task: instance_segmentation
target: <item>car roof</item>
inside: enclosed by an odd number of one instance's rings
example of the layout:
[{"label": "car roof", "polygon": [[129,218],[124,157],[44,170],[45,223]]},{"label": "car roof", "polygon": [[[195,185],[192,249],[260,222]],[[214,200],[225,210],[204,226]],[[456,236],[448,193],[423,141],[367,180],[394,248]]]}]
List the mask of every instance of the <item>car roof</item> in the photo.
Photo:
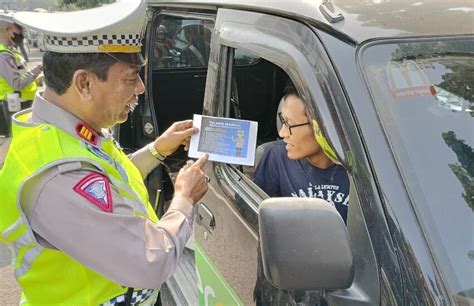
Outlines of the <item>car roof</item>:
[{"label": "car roof", "polygon": [[[193,5],[204,8],[214,8],[219,7],[251,10],[289,17],[298,20],[303,20],[310,23],[322,25],[331,31],[335,31],[348,37],[357,42],[378,38],[416,36],[438,36],[474,34],[474,5],[472,0],[362,0],[148,0],[149,5],[186,6]],[[332,22],[321,12],[329,4],[340,10],[344,19],[340,21]]]}]

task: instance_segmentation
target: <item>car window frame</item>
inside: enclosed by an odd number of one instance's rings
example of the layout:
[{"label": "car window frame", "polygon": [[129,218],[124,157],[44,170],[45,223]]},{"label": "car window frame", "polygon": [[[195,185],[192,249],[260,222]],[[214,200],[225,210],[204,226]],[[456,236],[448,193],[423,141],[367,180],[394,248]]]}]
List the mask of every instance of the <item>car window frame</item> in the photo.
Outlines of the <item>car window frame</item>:
[{"label": "car window frame", "polygon": [[[306,101],[316,101],[314,105],[308,104],[309,113],[312,117],[317,119],[324,133],[347,169],[351,170],[352,165],[352,156],[346,141],[344,131],[339,120],[344,117],[336,106],[341,103],[348,105],[343,90],[325,49],[312,27],[305,24],[284,18],[255,13],[260,24],[264,23],[262,18],[277,18],[293,24],[280,27],[274,26],[270,29],[252,29],[259,32],[267,34],[277,28],[291,29],[295,26],[305,28],[306,34],[311,37],[313,44],[305,55],[318,56],[320,61],[315,69],[317,73],[310,68],[314,62],[308,62],[303,54],[290,55],[285,51],[285,56],[278,54],[278,50],[282,51],[277,43],[267,47],[272,51],[265,55],[264,45],[272,41],[267,37],[261,39],[252,46],[248,38],[252,33],[241,31],[241,28],[225,37],[224,21],[218,20],[228,11],[229,20],[232,20],[232,14],[238,15],[234,10],[220,9],[216,22],[216,36],[212,38],[211,52],[212,62],[209,67],[207,79],[204,106],[205,115],[224,116],[228,107],[223,107],[230,98],[229,73],[229,48],[238,48],[258,55],[283,69],[293,81],[296,88]],[[356,270],[361,276],[356,276],[354,286],[344,290],[344,295],[328,293],[331,300],[342,301],[357,301],[361,305],[371,305],[380,301],[381,297],[380,281],[374,252],[364,215],[361,209],[362,205],[359,201],[359,196],[361,191],[351,178],[351,184],[352,195],[350,202],[358,208],[349,222],[355,223],[358,230],[351,238],[364,241],[363,246],[368,247],[363,250],[357,247],[355,251],[360,259],[359,266]],[[248,182],[238,175],[224,185],[231,186],[238,192],[249,188],[257,194],[261,190],[252,182]],[[295,58],[306,63],[296,67],[291,66]],[[228,165],[220,165],[231,170],[237,173],[241,173],[235,167]],[[310,77],[306,85],[299,74]],[[273,38],[284,36],[287,40],[292,34],[286,33]],[[304,45],[307,49],[308,37],[304,37]],[[315,88],[309,88],[308,84],[320,84]],[[245,40],[239,41],[235,38],[245,36]],[[364,297],[360,296],[362,288],[365,292]],[[301,45],[294,49],[301,52]],[[288,42],[284,41],[284,45],[288,46]],[[252,203],[254,207],[260,203]],[[219,49],[213,53],[212,49]],[[364,283],[371,284],[365,287]],[[239,22],[240,27],[244,26]],[[350,124],[354,123],[351,119]]]},{"label": "car window frame", "polygon": [[[278,42],[285,42],[275,34],[274,41],[269,44],[268,49],[271,53],[265,52],[264,43],[253,45],[247,42],[242,44],[225,38],[225,31],[221,31],[218,35],[213,36],[211,46],[211,57],[212,53],[213,44],[221,46],[219,50],[222,66],[218,71],[208,70],[208,80],[214,77],[216,72],[219,85],[213,86],[214,94],[211,98],[207,89],[210,84],[206,82],[206,89],[204,107],[204,114],[212,116],[229,116],[231,104],[230,100],[232,84],[233,50],[238,49],[248,52],[267,60],[283,69],[293,81],[296,88],[301,93],[303,97],[317,96],[317,98],[304,98],[304,101],[327,101],[329,92],[325,91],[327,85],[322,81],[317,81],[310,71],[306,70],[305,73],[316,83],[320,83],[322,86],[316,90],[310,89],[308,84],[303,81],[300,75],[301,69],[295,65],[292,58],[305,58],[298,54],[293,57],[286,52],[282,52],[278,58]],[[260,188],[234,166],[224,164],[220,166],[223,170],[233,174],[229,174],[229,178],[235,176],[240,178],[228,182],[228,186],[239,194],[241,193],[248,194],[249,206],[253,210],[258,207],[261,201],[267,198]],[[327,103],[319,103],[318,108],[325,109],[322,113],[311,103],[305,102],[311,116],[317,119],[320,124],[323,128],[328,125],[332,126],[333,134],[336,130],[336,125],[332,120],[330,115],[325,117],[329,119],[322,119],[321,113],[331,114],[328,105],[332,103],[328,101]],[[305,28],[314,35],[314,40],[318,39],[305,24],[298,23],[300,26]],[[337,141],[339,148],[343,147],[338,136]],[[294,23],[293,21],[279,17],[274,17]],[[252,228],[258,228],[258,225],[252,224]],[[252,218],[247,221],[253,221],[257,218]],[[339,152],[347,152],[340,149]],[[221,101],[215,103],[210,101]],[[219,12],[223,12],[222,8]],[[336,131],[336,135],[340,133]]]}]

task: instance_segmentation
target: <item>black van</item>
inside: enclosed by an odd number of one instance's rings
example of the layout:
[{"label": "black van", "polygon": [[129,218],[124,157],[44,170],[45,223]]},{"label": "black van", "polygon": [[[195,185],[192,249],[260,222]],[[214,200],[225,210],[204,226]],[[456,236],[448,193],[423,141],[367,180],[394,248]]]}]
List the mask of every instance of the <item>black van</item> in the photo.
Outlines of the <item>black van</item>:
[{"label": "black van", "polygon": [[[312,198],[270,198],[252,182],[254,168],[208,161],[205,171],[211,179],[209,191],[197,207],[194,242],[190,244],[177,271],[166,287],[177,305],[252,305],[257,272],[257,246],[261,244],[266,277],[277,287],[284,289],[319,290],[320,300],[296,303],[338,305],[474,305],[474,7],[471,0],[428,1],[388,0],[308,0],[276,1],[244,0],[149,0],[149,20],[147,29],[145,55],[148,61],[144,73],[147,90],[135,112],[117,131],[121,145],[133,151],[151,141],[175,121],[192,118],[193,113],[258,121],[257,152],[264,150],[264,144],[278,139],[276,114],[285,82],[290,79],[306,102],[307,115],[317,120],[324,136],[349,174],[351,186],[347,227],[324,200]],[[172,178],[187,159],[186,151],[179,151],[167,158],[166,165],[148,176],[148,188],[162,214],[173,192]]]}]

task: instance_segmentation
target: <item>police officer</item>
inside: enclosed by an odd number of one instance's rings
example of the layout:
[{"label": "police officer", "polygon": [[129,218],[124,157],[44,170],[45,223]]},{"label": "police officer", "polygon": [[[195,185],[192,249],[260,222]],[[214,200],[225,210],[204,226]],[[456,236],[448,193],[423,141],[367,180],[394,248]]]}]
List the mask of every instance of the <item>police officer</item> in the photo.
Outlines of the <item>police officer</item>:
[{"label": "police officer", "polygon": [[192,232],[193,206],[207,191],[207,182],[202,169],[208,157],[190,163],[178,173],[175,183],[175,194],[168,211],[159,221],[149,202],[146,188],[143,182],[148,173],[181,145],[189,146],[189,137],[197,132],[190,121],[176,122],[153,142],[127,157],[116,144],[108,129],[117,123],[124,122],[137,103],[137,96],[144,92],[144,85],[139,75],[139,68],[145,64],[140,52],[141,36],[145,14],[145,4],[138,0],[120,0],[114,4],[87,11],[49,14],[20,13],[14,17],[17,23],[31,26],[40,33],[46,52],[43,59],[46,88],[37,94],[32,109],[15,114],[13,118],[13,138],[0,177],[0,192],[2,199],[0,210],[0,239],[13,249],[14,274],[23,290],[22,301],[25,305],[153,305],[158,296],[158,289],[174,271],[184,247]]},{"label": "police officer", "polygon": [[30,70],[26,70],[26,62],[22,55],[12,48],[23,46],[23,39],[22,28],[13,22],[12,15],[0,13],[0,102],[2,105],[3,119],[0,120],[3,126],[0,133],[8,137],[10,133],[10,125],[12,112],[8,107],[7,99],[9,94],[18,93],[21,104],[21,109],[25,109],[31,107],[32,102],[37,86],[35,80],[42,71],[42,64],[38,65]]}]

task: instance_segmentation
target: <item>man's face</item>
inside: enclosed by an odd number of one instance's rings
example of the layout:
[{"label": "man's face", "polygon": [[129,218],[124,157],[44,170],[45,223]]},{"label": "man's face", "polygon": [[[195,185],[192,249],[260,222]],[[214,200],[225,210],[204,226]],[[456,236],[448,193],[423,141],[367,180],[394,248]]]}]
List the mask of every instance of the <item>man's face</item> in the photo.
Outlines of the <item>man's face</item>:
[{"label": "man's face", "polygon": [[133,65],[122,62],[117,62],[110,67],[106,81],[96,80],[93,95],[94,104],[95,110],[90,110],[96,114],[91,114],[98,127],[105,128],[109,128],[118,123],[122,123],[126,121],[130,112],[132,111],[138,101],[138,96],[144,92],[144,85],[139,75],[139,68]]},{"label": "man's face", "polygon": [[163,41],[165,39],[165,35],[166,29],[163,25],[160,25],[157,30],[157,38],[159,41]]},{"label": "man's face", "polygon": [[11,45],[15,45],[19,42],[14,40],[17,37],[22,39],[23,37],[22,33],[22,29],[18,26],[14,24],[12,24],[7,27],[7,31],[8,35]]},{"label": "man's face", "polygon": [[[291,128],[291,132],[285,124],[282,124],[279,134],[283,139],[286,144],[287,155],[289,159],[296,160],[306,158],[310,158],[321,152],[321,148],[315,139],[313,131],[310,124],[303,125]],[[283,103],[282,110],[282,115],[284,119],[290,126],[295,125],[308,123],[309,121],[305,113],[305,108],[302,100],[294,95],[289,95]]]}]

